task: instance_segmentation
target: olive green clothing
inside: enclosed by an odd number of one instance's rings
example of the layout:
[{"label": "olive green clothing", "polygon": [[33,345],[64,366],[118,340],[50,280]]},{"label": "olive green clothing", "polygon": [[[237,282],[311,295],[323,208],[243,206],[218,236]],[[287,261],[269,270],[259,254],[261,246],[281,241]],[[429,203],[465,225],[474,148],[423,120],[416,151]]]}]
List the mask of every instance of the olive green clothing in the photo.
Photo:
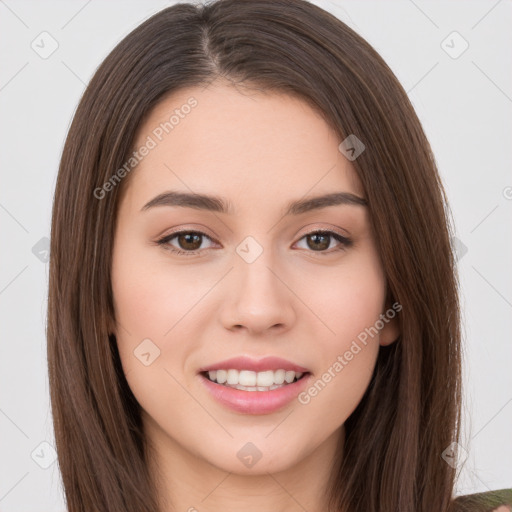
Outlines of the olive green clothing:
[{"label": "olive green clothing", "polygon": [[451,512],[491,512],[501,506],[506,504],[512,512],[512,488],[508,489],[503,489],[468,495],[456,497]]}]

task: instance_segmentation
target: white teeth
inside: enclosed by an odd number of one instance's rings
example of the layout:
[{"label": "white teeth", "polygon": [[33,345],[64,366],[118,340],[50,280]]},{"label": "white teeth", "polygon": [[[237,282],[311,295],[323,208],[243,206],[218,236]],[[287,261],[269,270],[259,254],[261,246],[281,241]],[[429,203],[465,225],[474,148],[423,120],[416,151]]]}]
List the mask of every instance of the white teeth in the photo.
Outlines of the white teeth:
[{"label": "white teeth", "polygon": [[301,379],[303,372],[287,371],[280,369],[274,371],[270,370],[259,372],[245,370],[227,369],[229,370],[220,369],[208,372],[209,379],[214,382],[228,385],[249,391],[265,391],[269,389],[275,389],[275,387],[279,387],[285,383],[290,384],[296,379]]},{"label": "white teeth", "polygon": [[232,387],[239,390],[249,391],[253,392],[254,391],[267,391],[275,389],[282,387],[282,385],[273,385],[268,387],[256,386],[249,387],[241,385],[235,385],[233,386],[229,386],[227,387]]},{"label": "white teeth", "polygon": [[231,369],[227,370],[227,383],[232,385],[239,384],[239,374],[238,370],[234,369]]},{"label": "white teeth", "polygon": [[283,384],[285,379],[285,374],[286,374],[285,370],[276,370],[278,371],[274,372],[274,380],[275,384]]},{"label": "white teeth", "polygon": [[[256,373],[252,371],[243,370],[239,372],[238,380],[238,384],[249,387],[251,386],[255,386],[257,382],[256,375]],[[262,384],[257,384],[260,385]]]},{"label": "white teeth", "polygon": [[[258,386],[267,387],[277,383],[274,382],[274,372],[271,370],[263,372],[258,372],[257,377],[257,384]],[[243,384],[242,381],[241,384]]]},{"label": "white teeth", "polygon": [[295,372],[293,371],[286,371],[285,376],[285,380],[288,384],[289,383],[293,382],[293,380],[295,376]]},{"label": "white teeth", "polygon": [[[226,370],[217,370],[216,373],[216,378],[217,382],[221,384],[225,383],[227,380],[227,374]],[[210,376],[210,378],[213,382],[215,380],[213,377],[212,379],[211,373],[215,373],[216,372],[209,372]]]}]

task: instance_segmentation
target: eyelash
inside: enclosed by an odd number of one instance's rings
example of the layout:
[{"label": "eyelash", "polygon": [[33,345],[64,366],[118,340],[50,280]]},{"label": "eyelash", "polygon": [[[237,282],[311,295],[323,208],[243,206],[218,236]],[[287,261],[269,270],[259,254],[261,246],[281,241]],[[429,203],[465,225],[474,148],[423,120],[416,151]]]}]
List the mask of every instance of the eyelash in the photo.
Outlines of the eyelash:
[{"label": "eyelash", "polygon": [[[200,231],[186,230],[182,230],[167,235],[156,241],[157,244],[177,255],[194,256],[207,249],[191,251],[185,251],[174,247],[170,245],[168,245],[171,240],[182,234],[195,234],[209,239],[212,241],[214,240],[206,234]],[[345,250],[353,244],[352,240],[335,232],[326,230],[314,230],[302,236],[299,241],[308,236],[319,234],[330,236],[342,244],[333,250],[315,251],[311,250],[307,252],[315,253],[324,256],[340,251]]]}]

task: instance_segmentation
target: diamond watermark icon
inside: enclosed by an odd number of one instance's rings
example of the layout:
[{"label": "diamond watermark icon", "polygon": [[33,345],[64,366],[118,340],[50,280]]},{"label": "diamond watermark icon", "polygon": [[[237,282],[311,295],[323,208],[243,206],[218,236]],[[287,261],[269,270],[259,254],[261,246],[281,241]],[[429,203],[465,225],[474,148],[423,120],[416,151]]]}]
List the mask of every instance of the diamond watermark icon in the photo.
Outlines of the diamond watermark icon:
[{"label": "diamond watermark icon", "polygon": [[49,261],[50,241],[47,237],[42,237],[32,248],[32,252],[41,262],[46,263]]},{"label": "diamond watermark icon", "polygon": [[263,253],[263,248],[252,236],[248,236],[237,246],[236,251],[242,259],[248,263],[252,263]]},{"label": "diamond watermark icon", "polygon": [[458,465],[462,465],[467,458],[468,453],[461,445],[456,442],[452,442],[441,454],[441,458],[449,465],[453,468],[457,468]]},{"label": "diamond watermark icon", "polygon": [[58,49],[59,45],[57,41],[51,34],[46,31],[42,31],[31,43],[31,48],[43,59],[47,59]]},{"label": "diamond watermark icon", "polygon": [[237,452],[237,456],[243,464],[249,468],[251,468],[260,460],[262,456],[262,452],[252,443],[248,442]]},{"label": "diamond watermark icon", "polygon": [[457,31],[453,31],[442,41],[440,47],[453,59],[457,59],[468,49],[469,45],[468,41],[459,33]]},{"label": "diamond watermark icon", "polygon": [[456,237],[452,237],[451,240],[451,244],[457,261],[460,261],[463,257],[468,252],[468,248],[461,240]]},{"label": "diamond watermark icon", "polygon": [[135,349],[133,353],[145,366],[149,366],[159,357],[161,352],[159,348],[151,339],[147,338],[142,341]]},{"label": "diamond watermark icon", "polygon": [[42,469],[46,469],[54,463],[57,458],[57,454],[53,446],[46,441],[42,441],[31,453],[31,457]]},{"label": "diamond watermark icon", "polygon": [[365,150],[365,146],[361,140],[354,134],[351,134],[339,144],[338,149],[349,161],[353,161],[357,159]]}]

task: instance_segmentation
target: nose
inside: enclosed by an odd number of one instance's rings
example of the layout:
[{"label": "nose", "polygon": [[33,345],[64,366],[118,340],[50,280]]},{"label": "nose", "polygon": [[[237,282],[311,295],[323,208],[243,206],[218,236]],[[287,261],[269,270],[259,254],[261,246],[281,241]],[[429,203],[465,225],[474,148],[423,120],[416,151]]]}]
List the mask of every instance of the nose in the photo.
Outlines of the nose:
[{"label": "nose", "polygon": [[271,333],[283,332],[291,328],[295,321],[296,315],[293,305],[294,295],[285,279],[275,267],[264,251],[256,261],[248,263],[242,259],[235,260],[235,266],[227,279],[229,283],[220,308],[220,319],[224,327],[230,331],[245,330],[252,335],[263,335]]}]

